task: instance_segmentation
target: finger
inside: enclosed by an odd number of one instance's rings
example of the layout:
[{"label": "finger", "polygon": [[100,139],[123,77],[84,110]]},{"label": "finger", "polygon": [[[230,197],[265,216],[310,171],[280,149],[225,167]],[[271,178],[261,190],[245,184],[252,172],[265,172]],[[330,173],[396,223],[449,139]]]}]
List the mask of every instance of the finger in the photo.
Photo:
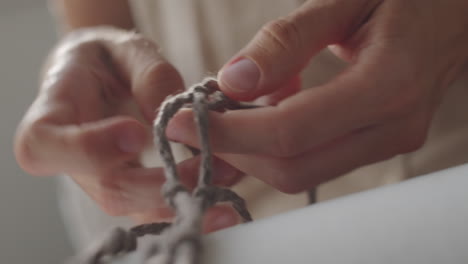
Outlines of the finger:
[{"label": "finger", "polygon": [[148,121],[152,122],[155,117],[155,111],[162,101],[169,95],[184,89],[184,85],[181,77],[176,69],[169,63],[164,58],[159,52],[159,48],[155,43],[144,37],[138,34],[125,32],[123,37],[113,39],[107,42],[111,55],[117,63],[118,71],[120,71],[130,86],[134,97]]},{"label": "finger", "polygon": [[298,74],[298,76],[293,77],[293,79],[291,80],[284,86],[275,91],[274,93],[259,97],[254,102],[255,105],[263,106],[267,106],[276,105],[284,99],[297,93],[301,90],[301,78]]},{"label": "finger", "polygon": [[[243,173],[231,165],[220,159],[216,157],[212,157],[212,180],[214,185],[220,186],[229,187],[237,183],[244,175]],[[185,160],[178,164],[178,172],[181,177],[181,181],[185,186],[191,190],[195,188],[198,182],[199,175],[199,171],[201,159],[200,155],[198,155],[189,159]]]},{"label": "finger", "polygon": [[[106,84],[103,86],[122,86],[127,89],[119,93],[126,96],[125,92],[131,92],[146,119],[151,122],[154,117],[154,112],[164,98],[178,90],[183,90],[183,83],[179,73],[159,54],[159,47],[152,41],[139,34],[110,27],[99,27],[92,30],[80,30],[68,35],[63,44],[54,53],[50,60],[55,67],[46,69],[54,74],[54,68],[61,68],[61,64],[68,65],[71,61],[85,69],[93,69],[99,76],[98,84]],[[111,98],[115,100],[116,91],[114,87]],[[107,76],[106,80],[112,83],[104,83],[103,76]]]},{"label": "finger", "polygon": [[224,66],[219,76],[221,89],[232,98],[239,100],[250,100],[269,93],[283,86],[306,65],[312,56],[328,45],[339,42],[352,33],[370,14],[381,1],[375,0],[362,0],[344,1],[322,0],[320,1],[308,1],[299,8],[287,16],[270,22],[263,27],[246,47],[239,52],[228,64]]},{"label": "finger", "polygon": [[[243,172],[239,170],[223,160],[216,157],[212,157],[213,175],[213,184],[219,186],[231,187],[237,183],[245,176]],[[199,167],[200,157],[197,156],[198,162]],[[197,178],[198,181],[198,175]]]},{"label": "finger", "polygon": [[[178,90],[183,90],[183,82],[177,71],[160,55],[158,46],[150,40],[136,33],[109,27],[100,27],[90,30],[79,30],[67,36],[61,45],[57,48],[49,59],[49,65],[54,67],[46,67],[44,83],[54,82],[59,75],[59,80],[64,79],[63,75],[69,75],[69,81],[65,86],[76,86],[76,80],[82,77],[76,75],[78,71],[92,76],[81,79],[88,82],[91,78],[91,83],[85,83],[85,87],[94,86],[92,90],[102,90],[105,98],[113,104],[128,100],[129,94],[133,96],[144,116],[150,123],[154,118],[154,112],[164,98]],[[70,71],[64,71],[71,66],[75,68]],[[74,89],[68,92],[74,94],[78,90]],[[61,87],[62,92],[67,87]],[[79,98],[84,97],[80,93]]]},{"label": "finger", "polygon": [[[230,111],[222,114],[218,113],[210,113],[210,139],[214,152],[261,154],[283,157],[295,156],[307,150],[316,145],[356,129],[370,125],[375,121],[375,112],[367,109],[377,109],[377,100],[367,97],[373,97],[372,93],[366,93],[362,91],[373,84],[367,84],[366,74],[360,73],[356,68],[353,72],[349,72],[323,86],[305,90],[282,101],[276,106],[245,110]],[[191,110],[183,110],[178,113],[170,123],[167,132],[170,139],[193,146],[198,146],[196,127]]]},{"label": "finger", "polygon": [[416,119],[399,121],[395,123],[362,129],[328,142],[309,151],[299,156],[290,158],[278,158],[256,155],[220,154],[220,157],[249,175],[256,177],[283,192],[290,193],[296,193],[314,188],[320,184],[340,176],[348,172],[365,165],[388,159],[396,155],[413,151],[421,147],[425,140],[426,134],[425,130],[428,126],[428,119],[419,117]]},{"label": "finger", "polygon": [[[210,113],[210,139],[214,151],[222,153],[235,153],[269,155],[277,157],[290,157],[298,155],[318,145],[361,128],[383,123],[404,116],[410,115],[414,110],[425,99],[420,96],[422,89],[406,89],[414,86],[414,70],[405,65],[401,65],[401,61],[405,61],[404,54],[392,52],[391,48],[383,48],[379,45],[373,45],[360,53],[359,61],[329,82],[323,85],[304,90],[283,100],[275,106],[244,110],[229,111],[225,113]],[[198,146],[196,127],[191,111],[184,110],[178,113],[168,126],[167,134],[170,139],[193,146]],[[387,74],[392,71],[392,75]]]},{"label": "finger", "polygon": [[112,216],[136,215],[146,212],[150,210],[155,212],[165,212],[165,206],[160,191],[161,187],[165,180],[162,168],[155,168],[127,167],[125,168],[117,168],[104,171],[96,172],[92,174],[75,174],[71,175],[75,182],[100,206],[103,211]]},{"label": "finger", "polygon": [[118,166],[122,163],[136,159],[149,138],[148,132],[142,124],[132,118],[120,116],[76,125],[62,125],[48,119],[47,117],[26,121],[20,130],[16,146],[18,159],[23,168],[31,174],[38,175],[63,172],[71,174],[76,173],[93,173],[97,168],[106,169]]},{"label": "finger", "polygon": [[203,232],[208,233],[213,232],[233,226],[241,223],[241,219],[235,210],[231,206],[225,205],[218,205],[209,209],[208,209],[204,217],[203,222]]},{"label": "finger", "polygon": [[[119,167],[105,171],[100,171],[93,174],[75,174],[71,177],[109,214],[114,215],[127,215],[131,214],[137,219],[144,221],[152,217],[167,218],[171,216],[172,210],[168,209],[160,191],[162,186],[166,179],[163,168],[149,168],[133,167],[129,166],[123,168]],[[190,190],[194,189],[197,183],[200,164],[200,157],[196,157],[185,160],[178,164],[177,168],[181,183]],[[213,169],[214,173],[213,176],[214,182],[218,185],[228,187],[238,181],[241,175],[238,170],[227,164],[223,161],[218,160],[214,164]]]}]

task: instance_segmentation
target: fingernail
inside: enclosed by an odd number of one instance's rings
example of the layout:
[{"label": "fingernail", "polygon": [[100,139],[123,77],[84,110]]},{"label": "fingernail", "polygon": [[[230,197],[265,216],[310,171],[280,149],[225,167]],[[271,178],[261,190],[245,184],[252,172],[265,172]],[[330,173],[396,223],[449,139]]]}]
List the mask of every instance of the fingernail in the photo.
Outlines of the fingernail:
[{"label": "fingernail", "polygon": [[234,215],[229,213],[223,213],[214,218],[210,224],[213,231],[229,227],[236,225],[238,221]]},{"label": "fingernail", "polygon": [[222,72],[220,78],[221,82],[231,90],[234,92],[247,92],[255,90],[258,84],[260,77],[260,71],[258,67],[254,62],[249,59],[244,58],[226,67]]},{"label": "fingernail", "polygon": [[227,186],[234,184],[242,175],[242,173],[238,170],[229,164],[224,161],[217,158],[216,157],[213,161],[214,173],[213,178],[213,182],[214,184]]},{"label": "fingernail", "polygon": [[144,145],[144,139],[142,133],[141,133],[135,129],[131,128],[125,128],[120,132],[118,140],[118,146],[123,152],[132,153],[137,153],[141,151],[143,149]]}]

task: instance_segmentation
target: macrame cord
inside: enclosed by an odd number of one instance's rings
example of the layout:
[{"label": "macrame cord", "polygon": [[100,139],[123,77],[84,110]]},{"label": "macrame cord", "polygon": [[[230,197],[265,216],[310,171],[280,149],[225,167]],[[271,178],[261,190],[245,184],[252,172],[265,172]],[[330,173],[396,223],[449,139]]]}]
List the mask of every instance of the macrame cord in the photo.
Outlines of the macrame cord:
[{"label": "macrame cord", "polygon": [[[202,249],[201,236],[202,217],[207,209],[220,202],[229,202],[245,222],[252,221],[251,216],[243,199],[230,189],[222,188],[212,185],[212,155],[209,143],[208,130],[208,110],[221,111],[256,107],[251,105],[239,103],[227,97],[220,91],[216,79],[208,78],[200,83],[193,86],[186,91],[166,99],[161,106],[154,124],[154,143],[158,148],[163,164],[166,181],[162,188],[162,193],[168,205],[174,209],[176,216],[172,223],[163,222],[147,224],[136,226],[127,231],[121,228],[115,228],[100,241],[93,245],[69,262],[73,264],[107,264],[124,255],[136,250],[138,238],[149,234],[157,236],[146,256],[144,264],[200,264],[200,258]],[[165,133],[167,125],[172,117],[183,107],[189,107],[193,108],[199,136],[201,161],[197,187],[191,192],[181,184],[170,145]],[[315,190],[310,190],[309,195],[309,203],[315,203]]]},{"label": "macrame cord", "polygon": [[[208,133],[208,110],[220,111],[243,108],[245,107],[227,97],[219,90],[216,79],[208,78],[201,83],[193,86],[184,92],[166,99],[163,103],[154,124],[154,143],[158,148],[163,164],[166,181],[162,188],[162,193],[168,205],[175,210],[176,216],[172,223],[155,223],[136,226],[127,231],[121,228],[115,228],[101,241],[73,259],[71,263],[82,264],[103,264],[108,263],[122,255],[137,250],[137,238],[149,234],[158,235],[147,255],[145,263],[150,264],[199,264],[202,249],[201,238],[202,217],[206,210],[220,202],[230,202],[232,206],[239,214],[244,222],[252,221],[251,216],[246,207],[244,200],[231,190],[212,185],[212,164]],[[201,162],[197,187],[191,192],[181,184],[170,145],[165,133],[166,128],[171,118],[183,107],[192,107],[194,112],[199,135]]]}]

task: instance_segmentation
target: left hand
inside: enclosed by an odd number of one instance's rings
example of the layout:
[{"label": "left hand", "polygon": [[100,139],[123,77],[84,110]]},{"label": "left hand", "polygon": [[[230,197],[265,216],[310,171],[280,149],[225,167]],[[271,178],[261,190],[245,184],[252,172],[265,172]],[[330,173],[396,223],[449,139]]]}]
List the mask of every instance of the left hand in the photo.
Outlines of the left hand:
[{"label": "left hand", "polygon": [[[62,174],[66,174],[84,190],[107,214],[117,216],[128,216],[139,222],[145,223],[165,220],[173,216],[173,211],[166,204],[160,190],[165,181],[164,170],[159,167],[146,168],[139,162],[140,154],[150,140],[149,124],[154,118],[154,111],[167,96],[183,88],[183,82],[177,70],[163,58],[156,43],[137,33],[104,26],[79,29],[66,35],[51,53],[45,65],[38,95],[21,122],[16,135],[15,152],[19,165],[30,174],[40,176]],[[233,226],[241,220],[231,207],[217,206],[209,209],[203,222],[205,232]],[[216,185],[229,186],[242,176],[237,170],[219,159],[213,159],[213,166],[216,173],[212,179]],[[191,190],[195,187],[200,160],[198,156],[181,162],[178,167],[181,183]]]},{"label": "left hand", "polygon": [[[231,97],[238,100],[252,100],[264,95],[287,94],[278,104],[258,109],[233,111],[224,114],[210,113],[212,145],[218,156],[247,174],[257,177],[282,191],[290,193],[306,190],[361,166],[390,158],[398,154],[414,151],[423,145],[435,111],[449,85],[459,76],[468,57],[468,0],[310,0],[285,17],[271,22],[264,26],[249,44],[243,49],[225,66],[220,74],[220,85],[222,90]],[[298,75],[312,57],[327,46],[338,56],[349,63],[350,67],[326,84],[296,93],[286,92]],[[191,111],[186,111],[179,114],[169,127],[168,134],[170,138],[197,147],[197,139]]]}]

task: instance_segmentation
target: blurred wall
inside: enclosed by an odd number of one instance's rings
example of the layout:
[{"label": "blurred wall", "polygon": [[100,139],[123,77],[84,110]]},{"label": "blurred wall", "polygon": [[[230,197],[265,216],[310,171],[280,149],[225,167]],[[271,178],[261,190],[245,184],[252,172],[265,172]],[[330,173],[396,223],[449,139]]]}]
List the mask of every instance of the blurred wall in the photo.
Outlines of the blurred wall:
[{"label": "blurred wall", "polygon": [[71,251],[59,213],[54,178],[34,178],[22,172],[15,162],[12,151],[12,140],[16,126],[24,112],[35,96],[37,89],[37,77],[42,61],[55,41],[55,28],[49,15],[44,1],[30,0],[1,0],[0,5],[0,155],[1,168],[0,183],[0,263],[19,264],[43,264],[62,263],[66,256],[70,255]]}]

